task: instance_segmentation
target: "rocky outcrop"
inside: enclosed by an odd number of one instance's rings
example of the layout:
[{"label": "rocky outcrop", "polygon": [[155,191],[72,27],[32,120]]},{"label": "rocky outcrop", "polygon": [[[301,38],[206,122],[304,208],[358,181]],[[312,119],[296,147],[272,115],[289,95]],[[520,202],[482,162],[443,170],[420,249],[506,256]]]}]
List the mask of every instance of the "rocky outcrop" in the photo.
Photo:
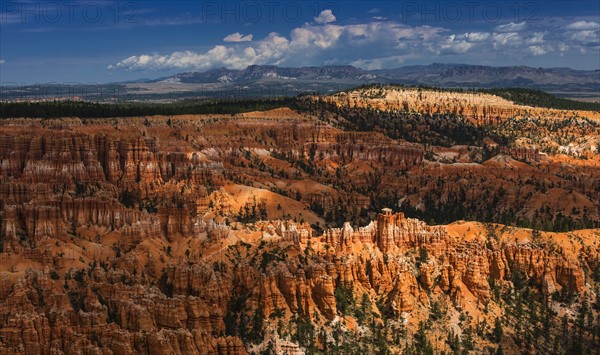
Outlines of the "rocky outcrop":
[{"label": "rocky outcrop", "polygon": [[[483,168],[501,176],[500,158],[472,168],[451,165],[438,169],[424,160],[423,148],[373,132],[349,132],[300,118],[275,120],[247,117],[164,118],[97,121],[84,128],[81,120],[33,121],[32,126],[2,125],[0,134],[0,354],[90,353],[239,354],[266,347],[271,336],[276,347],[298,353],[309,346],[325,351],[332,350],[333,334],[358,337],[377,333],[375,327],[384,326],[383,315],[392,323],[405,322],[409,332],[438,299],[454,312],[480,312],[486,304],[496,313],[501,301],[493,293],[506,292],[520,282],[551,297],[587,295],[594,281],[588,275],[599,263],[596,242],[590,238],[580,242],[577,235],[563,234],[557,237],[524,238],[529,232],[518,230],[509,236],[487,235],[485,230],[451,234],[447,226],[432,226],[389,209],[374,214],[372,207],[389,202],[395,209],[400,195],[407,200],[421,192],[418,187],[434,185],[445,192],[440,200],[467,193],[470,178]],[[262,213],[236,214],[256,200]],[[492,175],[480,175],[481,187],[496,184]],[[535,178],[537,170],[508,162]],[[469,191],[470,198],[482,200],[477,191]],[[316,216],[309,224],[302,219],[310,213]],[[510,191],[507,201],[520,195]],[[580,184],[593,180],[590,173]],[[347,214],[357,218],[343,222]]]},{"label": "rocky outcrop", "polygon": [[357,90],[339,93],[331,96],[321,97],[315,99],[333,102],[341,106],[387,110],[399,110],[407,112],[417,112],[423,114],[456,114],[479,123],[497,123],[513,117],[543,117],[564,118],[576,116],[582,116],[597,120],[600,119],[600,115],[592,111],[571,111],[519,105],[495,95],[480,93],[470,93],[448,92],[434,90],[407,88],[383,88],[376,87],[363,90]]},{"label": "rocky outcrop", "polygon": [[[104,266],[92,265],[86,270],[71,269],[64,273],[64,280],[55,280],[48,271],[28,271],[22,279],[12,282],[4,277],[0,310],[2,349],[7,353],[33,353],[70,352],[80,349],[126,353],[162,351],[169,353],[200,353],[243,354],[248,347],[237,337],[224,337],[234,324],[246,327],[250,319],[290,319],[298,316],[332,321],[339,316],[337,288],[346,288],[353,294],[372,293],[382,300],[382,311],[397,317],[431,305],[427,292],[442,292],[448,295],[457,309],[465,308],[469,302],[488,303],[491,299],[490,279],[499,284],[510,282],[515,272],[549,294],[561,289],[576,294],[584,290],[585,278],[578,261],[529,243],[504,242],[500,244],[493,239],[459,241],[450,237],[443,226],[432,227],[386,209],[369,226],[356,228],[347,223],[341,228],[327,229],[322,236],[316,236],[309,225],[280,221],[274,231],[282,237],[258,246],[237,244],[228,249],[227,256],[232,262],[205,262],[169,263],[161,277],[142,272],[130,266],[120,269],[116,263],[106,272]],[[223,227],[213,224],[204,228],[215,231]],[[121,265],[127,265],[127,255],[121,258]],[[224,240],[218,237],[210,242],[219,244]],[[140,245],[139,241],[132,244],[132,252]],[[63,339],[59,343],[50,339]]]}]

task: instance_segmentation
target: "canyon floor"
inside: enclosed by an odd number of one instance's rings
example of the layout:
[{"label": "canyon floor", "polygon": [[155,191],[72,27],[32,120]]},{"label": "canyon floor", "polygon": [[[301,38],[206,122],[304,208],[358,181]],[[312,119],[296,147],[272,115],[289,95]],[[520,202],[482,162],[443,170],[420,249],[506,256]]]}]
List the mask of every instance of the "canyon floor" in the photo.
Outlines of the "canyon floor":
[{"label": "canyon floor", "polygon": [[600,353],[600,113],[522,106],[489,94],[385,86],[361,88],[326,96],[302,96],[288,107],[235,114],[89,118],[68,117],[52,119],[17,117],[0,120],[0,354],[367,354],[374,353],[429,354]]}]

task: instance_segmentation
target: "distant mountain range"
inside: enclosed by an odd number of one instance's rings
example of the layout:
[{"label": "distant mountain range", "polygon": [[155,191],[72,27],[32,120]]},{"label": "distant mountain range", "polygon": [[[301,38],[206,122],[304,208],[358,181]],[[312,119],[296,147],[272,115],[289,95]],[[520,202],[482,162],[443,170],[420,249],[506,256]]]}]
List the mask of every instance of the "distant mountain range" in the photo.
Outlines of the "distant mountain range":
[{"label": "distant mountain range", "polygon": [[356,82],[365,81],[372,81],[378,79],[379,77],[365,70],[351,66],[334,66],[293,68],[285,67],[253,65],[241,70],[223,68],[210,70],[203,72],[191,72],[178,74],[170,77],[154,80],[154,82],[208,83],[250,83],[258,81],[276,81],[280,80],[287,81],[295,80],[316,82],[320,81],[341,80]]},{"label": "distant mountain range", "polygon": [[576,70],[569,68],[536,68],[524,66],[513,66],[499,67],[458,64],[433,64],[409,66],[392,69],[366,70],[351,66],[331,66],[294,68],[265,65],[253,65],[243,69],[214,69],[202,72],[188,72],[155,79],[144,79],[100,85],[61,85],[54,84],[19,87],[0,87],[0,100],[34,99],[45,100],[58,97],[64,99],[75,97],[93,101],[146,101],[175,100],[187,98],[211,98],[292,96],[309,92],[326,94],[370,83],[417,85],[452,88],[498,88],[517,87],[543,90],[561,96],[589,100],[597,100],[600,95],[600,70]]},{"label": "distant mountain range", "polygon": [[502,87],[518,87],[535,88],[552,91],[598,91],[600,87],[600,70],[576,70],[569,68],[536,68],[524,66],[515,66],[499,67],[457,64],[432,64],[426,65],[407,66],[393,69],[366,70],[351,66],[333,66],[290,68],[286,67],[252,65],[244,69],[215,69],[202,72],[190,72],[150,81],[159,82],[196,84],[203,83],[225,83],[248,84],[275,82],[289,83],[298,82],[305,85],[311,83],[319,84],[344,83],[355,85],[374,82],[451,87],[481,88]]}]

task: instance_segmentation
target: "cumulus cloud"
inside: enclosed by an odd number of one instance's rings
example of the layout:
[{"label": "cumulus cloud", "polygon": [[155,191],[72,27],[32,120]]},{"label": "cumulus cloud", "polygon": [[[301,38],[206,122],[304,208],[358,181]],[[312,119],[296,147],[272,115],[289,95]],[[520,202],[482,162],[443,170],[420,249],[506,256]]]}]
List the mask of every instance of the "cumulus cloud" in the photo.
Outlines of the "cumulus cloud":
[{"label": "cumulus cloud", "polygon": [[325,9],[318,16],[314,18],[314,21],[319,24],[324,24],[331,23],[336,21],[336,18],[333,13],[331,9]]},{"label": "cumulus cloud", "polygon": [[350,64],[370,69],[394,67],[405,61],[427,58],[437,55],[455,56],[464,58],[475,56],[479,58],[496,58],[500,56],[513,59],[529,56],[539,56],[554,52],[561,54],[576,51],[600,50],[600,29],[586,29],[590,22],[578,21],[568,25],[573,29],[565,30],[565,24],[558,27],[544,24],[509,23],[492,28],[488,31],[469,31],[456,33],[446,28],[426,25],[412,26],[392,20],[370,20],[364,23],[338,24],[331,10],[325,10],[311,23],[305,23],[294,28],[286,35],[273,32],[262,38],[253,38],[251,34],[233,33],[224,38],[225,43],[202,52],[190,51],[179,51],[171,53],[146,53],[130,56],[106,68],[111,69],[140,70],[205,70],[220,67],[240,69],[254,64],[265,65],[303,66],[309,64]]},{"label": "cumulus cloud", "polygon": [[441,45],[437,53],[442,55],[455,54],[463,54],[468,52],[472,47],[473,49],[474,44],[468,42],[463,39],[459,38],[455,35],[451,35],[446,38],[445,42]]},{"label": "cumulus cloud", "polygon": [[580,52],[586,53],[588,49],[600,50],[600,23],[592,21],[581,20],[569,24],[564,27],[566,31],[564,32],[565,41],[569,41],[571,45],[577,45]]},{"label": "cumulus cloud", "polygon": [[252,41],[253,37],[253,35],[252,34],[244,35],[238,32],[229,35],[224,38],[223,41],[228,42],[247,42]]},{"label": "cumulus cloud", "polygon": [[583,45],[589,46],[593,46],[597,47],[600,46],[600,30],[582,30],[570,34],[569,38],[573,41]]},{"label": "cumulus cloud", "polygon": [[291,34],[292,41],[294,47],[309,47],[312,45],[325,49],[330,47],[337,43],[344,30],[342,26],[329,25],[327,26],[306,26],[294,29]]},{"label": "cumulus cloud", "polygon": [[487,40],[490,36],[490,33],[484,32],[469,32],[471,33],[466,33],[464,34],[466,41],[471,42],[483,42]]},{"label": "cumulus cloud", "polygon": [[513,32],[506,33],[494,33],[491,38],[492,38],[492,45],[493,49],[502,49],[508,47],[514,48],[519,47],[522,43],[522,39],[519,33]]},{"label": "cumulus cloud", "polygon": [[591,21],[580,20],[572,23],[564,27],[567,29],[570,30],[599,30],[600,28],[600,23]]},{"label": "cumulus cloud", "polygon": [[195,69],[200,70],[223,66],[230,68],[240,69],[253,64],[279,64],[279,59],[288,52],[289,42],[286,38],[281,36],[276,33],[271,33],[265,38],[259,41],[257,47],[228,47],[221,45],[217,45],[205,53],[199,53],[191,51],[181,51],[175,52],[169,55],[151,54],[152,55],[144,54],[137,56],[131,56],[117,63],[114,67],[130,70],[163,69]]},{"label": "cumulus cloud", "polygon": [[546,48],[542,46],[529,46],[528,48],[531,53],[535,56],[538,56],[546,54],[547,52]]},{"label": "cumulus cloud", "polygon": [[570,46],[564,43],[559,43],[558,46],[558,51],[560,52],[561,56],[565,53],[569,51],[570,51]]},{"label": "cumulus cloud", "polygon": [[[160,55],[156,54],[150,55],[131,56],[123,60],[116,64],[116,68],[124,68],[130,70],[163,69],[170,69],[174,68],[179,69],[193,68],[198,69],[207,69],[215,66],[221,64],[233,67],[240,67],[236,64],[239,58],[231,56],[233,50],[222,46],[216,46],[204,54],[188,51],[181,51],[175,52],[169,55]],[[250,58],[248,62],[252,61]]]},{"label": "cumulus cloud", "polygon": [[[377,21],[363,24],[339,25],[329,23],[314,24],[306,23],[292,30],[287,38],[275,32],[265,37],[247,44],[241,42],[216,46],[206,52],[180,51],[169,54],[148,54],[134,55],[124,59],[109,68],[132,70],[192,69],[201,70],[224,66],[231,68],[244,68],[249,65],[255,64],[292,65],[305,65],[307,60],[314,59],[320,63],[347,64],[352,59],[340,58],[339,54],[349,50],[366,61],[370,61],[372,67],[382,62],[378,58],[397,58],[403,55],[399,51],[411,52],[420,51],[435,51],[423,45],[440,37],[444,29],[428,26],[412,27],[397,23]],[[238,39],[244,36],[235,34],[233,38]],[[328,15],[325,10],[321,15]]]},{"label": "cumulus cloud", "polygon": [[535,32],[527,38],[525,42],[528,44],[541,44],[545,43],[544,35],[545,37],[546,33],[544,32]]}]

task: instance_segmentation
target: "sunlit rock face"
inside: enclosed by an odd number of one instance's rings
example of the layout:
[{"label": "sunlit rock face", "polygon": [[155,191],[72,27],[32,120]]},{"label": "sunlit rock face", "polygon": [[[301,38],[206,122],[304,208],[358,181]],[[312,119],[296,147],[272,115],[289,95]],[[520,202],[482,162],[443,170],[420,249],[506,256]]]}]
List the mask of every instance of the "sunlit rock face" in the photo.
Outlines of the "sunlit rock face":
[{"label": "sunlit rock face", "polygon": [[[271,349],[296,354],[312,350],[335,352],[350,345],[366,353],[378,352],[377,335],[395,353],[405,352],[420,324],[438,312],[429,334],[445,340],[451,329],[459,333],[478,326],[485,329],[473,336],[476,346],[498,348],[490,339],[490,325],[504,316],[511,317],[519,308],[517,299],[536,304],[536,317],[551,307],[571,325],[585,301],[596,302],[594,274],[599,265],[599,230],[592,229],[561,233],[549,233],[488,223],[458,221],[447,225],[435,225],[398,211],[405,202],[422,208],[433,191],[445,202],[464,195],[472,208],[501,210],[518,202],[566,215],[594,217],[595,161],[560,157],[571,165],[554,165],[554,158],[544,161],[537,150],[507,151],[537,166],[499,155],[480,164],[470,160],[468,148],[434,148],[393,138],[376,131],[362,132],[342,129],[340,116],[328,123],[284,108],[270,112],[227,115],[112,119],[6,120],[0,127],[0,353],[5,354],[155,354],[243,354]],[[531,344],[516,345],[518,321],[513,318],[505,325],[504,351],[515,351]],[[426,154],[454,154],[465,162],[439,163],[425,158]],[[550,339],[558,337],[561,320],[557,314],[549,323]],[[525,182],[553,193],[512,188]],[[584,345],[592,344],[589,331],[582,336]],[[449,350],[449,345],[438,343],[436,350]],[[465,187],[480,182],[482,191]],[[408,109],[425,109],[409,102]],[[450,106],[449,97],[439,102]]]}]

